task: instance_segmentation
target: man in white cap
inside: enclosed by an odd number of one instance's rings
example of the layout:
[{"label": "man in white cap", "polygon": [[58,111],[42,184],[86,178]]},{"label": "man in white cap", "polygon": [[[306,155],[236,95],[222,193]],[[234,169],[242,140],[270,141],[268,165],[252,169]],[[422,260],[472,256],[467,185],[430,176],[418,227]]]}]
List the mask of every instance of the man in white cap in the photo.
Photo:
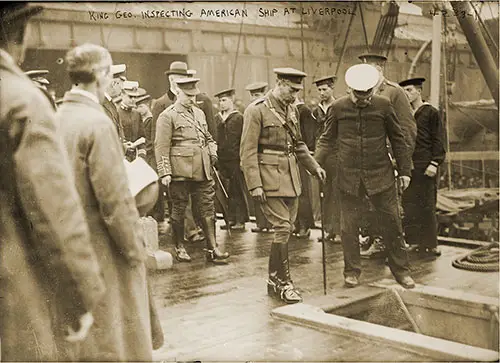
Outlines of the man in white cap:
[{"label": "man in white cap", "polygon": [[263,97],[250,104],[244,114],[244,122],[240,150],[241,165],[249,191],[252,197],[259,202],[262,212],[275,230],[269,258],[268,275],[268,294],[281,300],[286,303],[297,303],[303,300],[292,281],[289,267],[288,244],[289,238],[293,231],[298,209],[298,198],[302,191],[298,162],[302,163],[309,172],[324,181],[326,177],[325,171],[321,168],[311,155],[301,136],[297,109],[292,105],[298,93],[303,87],[302,83],[307,74],[292,68],[275,68],[276,86]]},{"label": "man in white cap", "polygon": [[320,138],[316,151],[316,160],[322,165],[337,142],[338,154],[338,181],[340,190],[341,210],[341,237],[344,254],[344,274],[346,287],[354,287],[358,285],[361,272],[361,260],[358,236],[360,221],[359,211],[363,209],[367,198],[371,201],[380,217],[381,224],[380,228],[387,251],[389,266],[398,283],[407,288],[412,288],[416,285],[410,275],[408,257],[403,238],[401,220],[398,210],[397,193],[393,167],[387,151],[386,138],[390,140],[397,163],[400,181],[403,190],[407,188],[410,182],[411,168],[411,151],[406,144],[401,126],[389,99],[374,94],[374,88],[379,80],[379,74],[376,68],[367,64],[359,64],[348,69],[345,76],[346,83],[351,90],[349,94],[335,101],[328,115],[327,128]]}]

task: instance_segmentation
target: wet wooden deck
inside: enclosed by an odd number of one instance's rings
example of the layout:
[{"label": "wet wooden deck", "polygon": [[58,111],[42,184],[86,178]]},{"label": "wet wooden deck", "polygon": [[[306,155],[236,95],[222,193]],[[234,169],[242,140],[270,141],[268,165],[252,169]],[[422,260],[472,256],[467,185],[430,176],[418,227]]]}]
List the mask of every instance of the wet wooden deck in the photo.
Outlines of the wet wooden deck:
[{"label": "wet wooden deck", "polygon": [[[387,349],[381,345],[327,332],[319,331],[275,320],[270,315],[271,310],[282,304],[268,297],[266,291],[267,257],[272,235],[251,233],[248,228],[254,224],[247,223],[247,232],[232,232],[232,238],[218,228],[218,239],[231,254],[231,264],[224,266],[216,266],[206,263],[202,252],[203,244],[198,243],[185,246],[194,260],[190,263],[175,263],[171,270],[153,274],[154,295],[165,335],[165,345],[154,353],[154,360],[183,361],[362,361],[431,361],[430,357],[391,347]],[[412,260],[413,276],[417,283],[456,290],[461,290],[486,296],[499,297],[499,273],[479,273],[455,269],[451,265],[452,259],[466,253],[466,249],[442,245],[443,256],[435,260]],[[289,248],[292,277],[301,291],[306,302],[323,293],[321,255],[321,244],[315,241],[320,234],[320,230],[313,230],[310,240],[291,239]],[[343,266],[342,251],[340,244],[328,244],[326,250],[327,262],[328,292],[344,289],[342,271]],[[365,260],[361,283],[365,284],[384,278],[393,278],[383,261]],[[162,236],[163,249],[173,252],[167,236]]]}]

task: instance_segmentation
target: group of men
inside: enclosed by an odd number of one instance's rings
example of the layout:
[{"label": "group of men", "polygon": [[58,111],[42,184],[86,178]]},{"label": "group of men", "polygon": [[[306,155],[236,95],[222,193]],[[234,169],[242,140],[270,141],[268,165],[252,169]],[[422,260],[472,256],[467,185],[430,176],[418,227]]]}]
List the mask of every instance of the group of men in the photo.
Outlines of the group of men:
[{"label": "group of men", "polygon": [[[275,85],[266,93],[267,83],[257,82],[246,87],[254,98],[242,115],[234,106],[235,89],[225,89],[214,95],[220,103],[216,115],[209,97],[198,90],[199,77],[182,62],[173,62],[166,72],[167,93],[149,105],[150,98],[137,82],[126,80],[126,65],[114,65],[107,49],[87,43],[67,52],[66,67],[72,86],[57,107],[18,67],[24,56],[24,34],[28,19],[43,8],[19,2],[1,10],[0,57],[0,215],[0,326],[1,352],[3,360],[151,360],[151,350],[161,346],[163,337],[146,279],[145,252],[140,217],[150,213],[161,223],[165,212],[162,195],[166,194],[176,258],[183,263],[192,260],[184,246],[187,229],[200,230],[206,242],[206,259],[213,264],[227,264],[230,253],[222,251],[216,239],[215,222],[216,183],[221,175],[227,182],[230,204],[226,229],[243,230],[248,217],[248,195],[253,200],[258,224],[254,231],[273,233],[269,256],[267,293],[288,304],[303,300],[292,280],[289,265],[288,243],[292,234],[304,235],[311,222],[297,220],[300,208],[299,200],[309,175],[317,177],[326,195],[323,227],[329,231],[325,239],[341,241],[344,254],[344,277],[346,287],[358,286],[361,269],[359,233],[365,215],[370,222],[372,235],[379,235],[395,280],[406,288],[414,288],[405,240],[424,253],[438,255],[435,212],[437,171],[445,156],[442,125],[437,109],[422,100],[423,77],[394,83],[382,76],[386,57],[372,54],[360,55],[361,63],[350,67],[344,76],[349,92],[335,101],[333,94],[335,76],[322,77],[315,82],[321,97],[320,105],[311,114],[315,132],[301,123],[308,111],[297,99],[307,73],[291,68],[275,68]],[[163,188],[152,182],[141,200],[130,191],[124,159],[144,158],[157,172]],[[401,202],[406,217],[400,216]]]}]

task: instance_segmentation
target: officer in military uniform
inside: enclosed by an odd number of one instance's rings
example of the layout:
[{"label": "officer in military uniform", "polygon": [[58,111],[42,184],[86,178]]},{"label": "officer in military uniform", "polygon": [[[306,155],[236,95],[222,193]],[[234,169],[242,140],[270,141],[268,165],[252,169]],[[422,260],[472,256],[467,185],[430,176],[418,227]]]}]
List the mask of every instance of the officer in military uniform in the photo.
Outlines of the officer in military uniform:
[{"label": "officer in military uniform", "polygon": [[146,159],[146,143],[135,146],[131,145],[140,138],[146,138],[141,115],[136,109],[136,98],[145,95],[146,91],[142,88],[140,88],[138,82],[128,81],[124,81],[122,89],[122,99],[117,110],[120,122],[123,129],[124,140],[126,148],[125,154],[128,161],[132,161],[138,156]]},{"label": "officer in military uniform", "polygon": [[444,128],[438,110],[428,103],[422,100],[422,88],[426,78],[412,78],[398,83],[404,90],[413,108],[417,126],[417,135],[413,158],[412,182],[403,195],[403,205],[405,213],[404,224],[406,241],[416,249],[424,253],[439,256],[441,253],[437,246],[437,225],[436,214],[438,166],[445,160],[446,152],[444,146]]},{"label": "officer in military uniform", "polygon": [[111,72],[113,76],[113,79],[106,91],[104,99],[101,103],[106,114],[112,120],[116,127],[117,132],[120,140],[124,140],[123,128],[120,121],[118,112],[118,108],[121,101],[122,95],[122,89],[123,83],[126,79],[125,76],[126,68],[126,64],[111,65]]},{"label": "officer in military uniform", "polygon": [[200,214],[201,223],[207,246],[207,258],[210,262],[219,263],[225,263],[230,254],[221,252],[216,242],[215,234],[214,181],[212,177],[212,168],[217,161],[217,145],[208,131],[204,113],[195,106],[195,98],[199,91],[196,84],[200,79],[184,77],[175,80],[179,90],[175,103],[162,112],[158,118],[155,143],[155,149],[158,173],[161,178],[162,184],[169,189],[172,204],[171,221],[176,257],[180,262],[187,262],[191,260],[183,245],[184,237],[184,219],[186,209],[190,196],[193,204],[193,209],[197,209]]},{"label": "officer in military uniform", "polygon": [[[331,242],[338,241],[340,233],[340,208],[339,193],[336,180],[337,170],[336,165],[337,157],[336,148],[335,146],[325,162],[324,167],[327,174],[327,179],[324,186],[324,196],[323,211],[324,227],[326,231],[325,240]],[[325,124],[328,112],[335,99],[333,95],[334,85],[337,77],[333,75],[329,75],[315,79],[314,83],[320,96],[320,101],[317,106],[313,111],[313,115],[316,120],[315,129],[315,144],[321,135],[325,130]],[[310,150],[315,151],[315,147]],[[321,241],[321,237],[317,240]]]},{"label": "officer in military uniform", "polygon": [[[417,127],[413,115],[411,106],[402,88],[396,83],[385,78],[384,73],[387,57],[374,53],[365,53],[358,56],[362,62],[372,65],[379,71],[380,77],[379,81],[374,88],[375,94],[387,97],[391,102],[398,118],[402,129],[411,155],[415,146],[415,142],[417,133]],[[362,251],[362,256],[367,258],[377,256],[383,256],[384,245],[380,237],[378,214],[372,210],[367,215],[369,232],[372,244],[369,249]]]},{"label": "officer in military uniform", "polygon": [[[255,233],[275,233],[271,225],[267,220],[263,214],[259,205],[258,206],[259,201],[253,201],[254,207],[253,206],[256,222],[256,226],[250,230]],[[268,83],[264,82],[255,82],[247,85],[245,88],[250,93],[251,101],[252,102],[264,96],[268,87]],[[251,202],[251,200],[248,201]]]},{"label": "officer in military uniform", "polygon": [[277,76],[275,87],[262,98],[249,105],[244,114],[244,123],[240,151],[241,163],[247,186],[252,196],[260,202],[262,212],[275,230],[269,258],[269,266],[268,293],[277,297],[287,303],[296,303],[302,300],[300,294],[293,285],[289,270],[288,249],[288,240],[293,230],[298,208],[298,197],[301,193],[301,184],[297,161],[301,162],[311,174],[318,176],[323,182],[326,177],[325,172],[314,159],[301,137],[296,108],[292,106],[298,93],[303,87],[302,82],[306,74],[293,68],[278,68],[273,70]]},{"label": "officer in military uniform", "polygon": [[415,284],[410,275],[408,258],[403,238],[403,233],[398,208],[396,186],[392,163],[387,152],[386,137],[390,140],[399,170],[399,181],[405,190],[410,182],[411,158],[400,123],[390,101],[386,98],[374,94],[374,88],[379,80],[379,73],[372,65],[358,64],[348,69],[345,76],[346,85],[351,89],[350,94],[335,101],[328,115],[327,128],[318,141],[315,158],[322,166],[336,142],[338,149],[338,181],[340,190],[341,210],[341,228],[344,257],[344,274],[346,286],[353,287],[358,285],[361,272],[361,263],[358,236],[360,221],[359,212],[368,198],[380,216],[380,229],[388,254],[389,266],[398,283],[407,288],[413,288]]},{"label": "officer in military uniform", "polygon": [[229,226],[221,226],[232,230],[241,231],[245,231],[245,224],[248,220],[248,208],[245,195],[246,189],[242,172],[240,166],[240,144],[243,125],[243,115],[234,108],[234,100],[235,90],[231,88],[219,92],[214,95],[219,101],[219,108],[220,112],[216,114],[215,119],[217,126],[218,166],[220,173],[228,182],[228,216]]}]

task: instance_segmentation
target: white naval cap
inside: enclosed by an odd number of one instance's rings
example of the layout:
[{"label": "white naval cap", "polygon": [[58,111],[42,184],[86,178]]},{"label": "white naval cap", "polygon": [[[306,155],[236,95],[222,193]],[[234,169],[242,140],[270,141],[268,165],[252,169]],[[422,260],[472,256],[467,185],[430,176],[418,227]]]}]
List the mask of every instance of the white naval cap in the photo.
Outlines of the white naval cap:
[{"label": "white naval cap", "polygon": [[367,64],[358,64],[350,67],[346,72],[345,77],[345,81],[348,87],[354,90],[359,91],[367,91],[374,87],[378,83],[380,76],[379,72],[374,66]]}]

